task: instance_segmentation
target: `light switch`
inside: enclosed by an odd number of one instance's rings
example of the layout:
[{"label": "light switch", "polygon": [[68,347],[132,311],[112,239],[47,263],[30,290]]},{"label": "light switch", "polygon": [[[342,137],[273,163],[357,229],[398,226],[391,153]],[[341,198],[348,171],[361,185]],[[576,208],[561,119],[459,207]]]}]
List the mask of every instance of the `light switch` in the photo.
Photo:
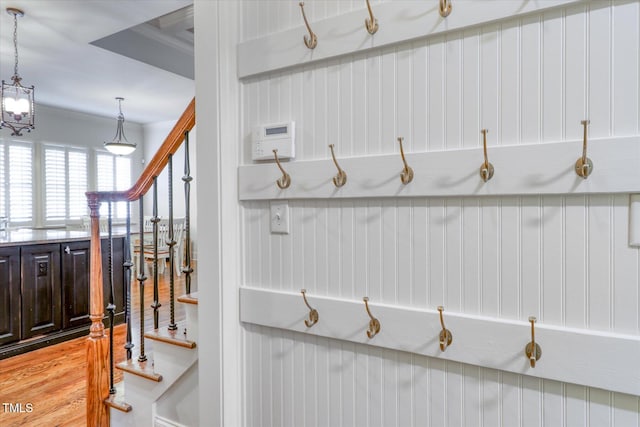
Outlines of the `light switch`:
[{"label": "light switch", "polygon": [[271,224],[271,234],[289,234],[289,210],[288,201],[272,201],[270,206]]}]

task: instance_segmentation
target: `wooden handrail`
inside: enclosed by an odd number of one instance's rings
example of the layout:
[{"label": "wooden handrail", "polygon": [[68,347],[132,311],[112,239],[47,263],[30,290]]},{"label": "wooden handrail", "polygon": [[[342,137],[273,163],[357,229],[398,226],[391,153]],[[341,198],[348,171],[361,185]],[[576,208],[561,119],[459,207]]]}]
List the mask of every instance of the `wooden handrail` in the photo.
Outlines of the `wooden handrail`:
[{"label": "wooden handrail", "polygon": [[134,186],[126,191],[126,200],[133,201],[138,199],[148,191],[153,183],[153,178],[159,175],[168,162],[169,155],[175,154],[181,145],[184,139],[185,132],[189,131],[194,127],[196,122],[195,109],[195,96],[189,104],[161,146],[147,166]]},{"label": "wooden handrail", "polygon": [[151,188],[154,178],[158,176],[168,163],[169,156],[175,154],[185,139],[185,133],[191,130],[195,125],[195,98],[193,98],[137,181],[128,191],[95,191],[86,193],[91,216],[91,238],[90,249],[91,253],[90,278],[90,316],[91,322],[90,333],[87,343],[87,391],[86,420],[88,426],[97,427],[107,427],[109,423],[109,410],[103,401],[109,396],[109,385],[108,380],[109,366],[108,361],[109,345],[102,321],[104,311],[102,260],[99,221],[99,208],[102,201],[136,201]]},{"label": "wooden handrail", "polygon": [[194,127],[196,122],[195,111],[195,96],[189,104],[168,135],[165,140],[144,170],[137,181],[130,189],[122,191],[111,191],[89,192],[86,195],[94,194],[99,201],[133,201],[137,200],[147,192],[152,186],[154,177],[159,175],[168,163],[169,156],[175,154],[183,142],[185,133],[189,131]]}]

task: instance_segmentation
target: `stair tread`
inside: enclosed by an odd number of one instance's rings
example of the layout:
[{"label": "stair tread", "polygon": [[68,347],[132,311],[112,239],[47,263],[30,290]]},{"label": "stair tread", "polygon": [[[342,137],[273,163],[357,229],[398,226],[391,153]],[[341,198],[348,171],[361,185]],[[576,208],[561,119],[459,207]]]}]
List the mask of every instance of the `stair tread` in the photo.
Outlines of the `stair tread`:
[{"label": "stair tread", "polygon": [[117,368],[124,371],[153,381],[158,382],[162,381],[162,375],[154,372],[153,366],[150,360],[143,362],[139,362],[136,357],[131,359],[123,362],[116,365]]},{"label": "stair tread", "polygon": [[178,297],[177,300],[179,302],[197,305],[198,303],[198,292],[191,292],[193,293],[183,295]]},{"label": "stair tread", "polygon": [[196,342],[188,339],[187,340],[186,329],[183,324],[179,324],[177,330],[172,331],[165,327],[164,327],[147,332],[143,335],[147,338],[171,344],[186,348],[192,349],[196,347]]},{"label": "stair tread", "polygon": [[109,397],[104,400],[105,404],[110,407],[124,412],[129,412],[132,410],[132,406],[124,401],[124,382],[120,382],[115,384],[116,394],[110,394]]}]

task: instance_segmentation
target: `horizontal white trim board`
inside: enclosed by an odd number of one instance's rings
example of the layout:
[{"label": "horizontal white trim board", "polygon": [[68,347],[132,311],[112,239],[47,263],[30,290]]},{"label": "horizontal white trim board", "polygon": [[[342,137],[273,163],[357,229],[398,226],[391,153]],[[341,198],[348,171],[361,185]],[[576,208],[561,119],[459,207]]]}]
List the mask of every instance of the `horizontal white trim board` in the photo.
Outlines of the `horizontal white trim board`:
[{"label": "horizontal white trim board", "polygon": [[373,13],[379,24],[379,30],[372,36],[365,29],[364,20],[369,17],[363,0],[363,9],[337,16],[317,21],[307,12],[310,26],[319,40],[314,50],[306,48],[302,37],[308,34],[297,2],[291,2],[291,6],[300,17],[300,26],[295,28],[244,42],[238,45],[238,77],[244,78],[293,66],[306,64],[334,57],[386,46],[427,36],[432,36],[500,20],[584,2],[586,0],[560,0],[539,2],[525,1],[501,1],[453,0],[453,8],[451,13],[446,19],[439,16],[439,0],[421,1],[400,1],[396,0],[372,5]]},{"label": "horizontal white trim board", "polygon": [[640,193],[640,136],[589,140],[588,145],[588,156],[593,162],[593,171],[587,179],[579,178],[574,169],[576,160],[582,156],[582,141],[506,146],[488,146],[488,157],[495,169],[494,177],[486,183],[481,180],[479,170],[484,161],[482,148],[405,154],[408,163],[414,172],[413,182],[403,185],[399,177],[404,165],[399,154],[336,159],[347,175],[347,184],[337,189],[331,181],[337,170],[332,160],[296,161],[282,162],[283,167],[291,177],[291,186],[283,190],[276,186],[276,180],[282,175],[274,162],[239,166],[239,199],[244,200],[393,197],[517,195],[550,194],[619,193]]},{"label": "horizontal white trim board", "polygon": [[560,327],[536,323],[535,328],[536,342],[541,346],[542,354],[535,368],[531,368],[524,351],[526,345],[530,340],[530,324],[526,322],[467,315],[444,311],[445,326],[452,332],[452,343],[443,353],[440,349],[438,336],[441,330],[438,312],[434,309],[420,310],[413,308],[378,304],[374,301],[369,301],[370,312],[380,321],[381,331],[371,339],[366,336],[369,320],[363,300],[346,300],[317,296],[307,293],[309,304],[319,312],[319,321],[309,329],[303,324],[309,313],[301,294],[245,287],[240,289],[240,318],[243,322],[402,351],[516,373],[640,396],[640,369],[637,364],[640,353],[640,336],[634,336]]}]

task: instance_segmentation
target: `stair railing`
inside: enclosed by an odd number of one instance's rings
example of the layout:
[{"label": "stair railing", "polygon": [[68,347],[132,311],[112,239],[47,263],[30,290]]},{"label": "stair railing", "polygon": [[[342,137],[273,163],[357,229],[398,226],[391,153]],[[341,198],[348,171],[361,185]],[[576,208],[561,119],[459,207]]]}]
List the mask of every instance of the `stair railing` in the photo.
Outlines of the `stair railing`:
[{"label": "stair railing", "polygon": [[[185,246],[184,265],[181,270],[185,275],[185,283],[186,293],[190,293],[192,268],[191,263],[190,218],[190,177],[188,138],[189,132],[195,125],[195,97],[187,107],[161,146],[134,185],[126,191],[112,191],[86,192],[91,219],[90,268],[90,331],[87,343],[87,386],[86,425],[100,427],[109,425],[109,409],[104,403],[115,391],[114,383],[113,332],[115,306],[114,302],[112,258],[113,236],[111,213],[113,202],[126,201],[127,205],[125,252],[123,265],[125,272],[125,321],[127,325],[127,331],[125,347],[128,361],[132,357],[131,306],[130,280],[132,263],[130,249],[130,202],[139,200],[140,253],[136,279],[140,289],[140,349],[139,362],[147,361],[144,349],[144,286],[147,279],[145,275],[144,244],[144,221],[143,196],[153,187],[153,194],[154,276],[154,300],[152,306],[154,310],[154,328],[158,328],[158,309],[160,308],[158,286],[158,253],[157,240],[159,219],[157,208],[157,178],[165,167],[169,164],[169,211],[170,233],[168,242],[170,253],[170,330],[176,329],[173,299],[175,295],[173,274],[175,270],[173,255],[174,238],[173,231],[172,158],[184,141],[185,145],[185,175],[182,179],[185,184]],[[109,337],[106,336],[103,322],[104,310],[102,256],[99,210],[102,203],[108,203],[109,207],[107,250],[109,255],[109,275],[110,293],[108,306],[110,330]]]}]

